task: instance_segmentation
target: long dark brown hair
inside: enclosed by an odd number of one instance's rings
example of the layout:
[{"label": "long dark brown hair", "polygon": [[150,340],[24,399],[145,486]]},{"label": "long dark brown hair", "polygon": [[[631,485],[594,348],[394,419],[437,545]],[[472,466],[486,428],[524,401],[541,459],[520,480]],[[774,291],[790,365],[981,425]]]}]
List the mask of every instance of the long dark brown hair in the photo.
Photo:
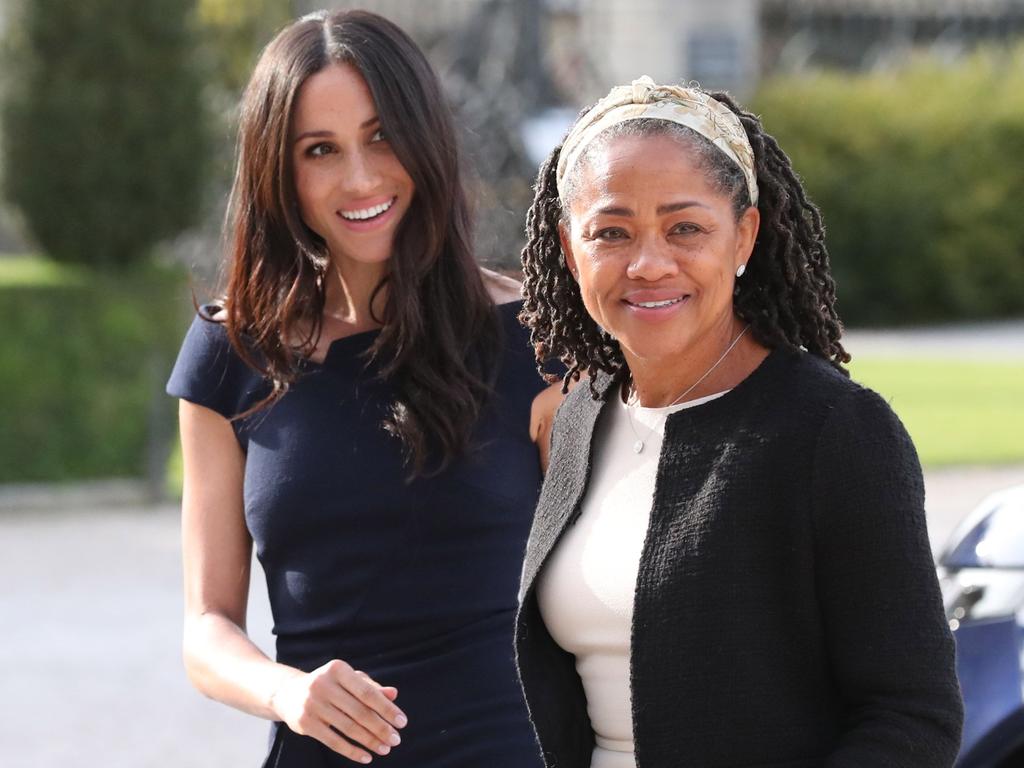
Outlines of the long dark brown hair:
[{"label": "long dark brown hair", "polygon": [[[365,79],[377,108],[380,125],[394,152],[415,184],[414,198],[397,231],[387,277],[375,288],[373,299],[387,287],[382,316],[374,318],[384,326],[367,356],[377,361],[379,374],[393,384],[394,401],[384,426],[402,439],[414,475],[443,467],[467,447],[473,427],[493,384],[499,326],[490,298],[472,255],[470,213],[460,177],[459,153],[450,114],[436,74],[414,42],[394,24],[377,15],[359,10],[307,15],[281,31],[264,49],[241,102],[237,165],[227,227],[229,259],[225,323],[231,343],[245,361],[268,379],[273,391],[252,410],[268,406],[283,395],[299,374],[300,359],[314,348],[322,328],[328,255],[324,241],[302,222],[297,202],[290,139],[295,99],[305,79],[336,62],[353,66]],[[291,342],[300,332],[303,336],[296,348]]]},{"label": "long dark brown hair", "polygon": [[[755,115],[743,110],[725,93],[709,93],[738,116],[749,139],[755,158],[761,226],[743,278],[737,280],[732,310],[750,326],[751,333],[763,346],[800,348],[825,359],[841,371],[850,358],[840,341],[842,326],[836,310],[835,284],[831,274],[820,212],[807,195],[787,156]],[[558,227],[567,221],[569,202],[560,199],[555,179],[561,146],[554,148],[540,170],[527,220],[528,243],[522,252],[525,297],[521,320],[529,326],[539,364],[555,356],[566,365],[563,390],[571,379],[588,372],[594,390],[593,377],[601,370],[623,381],[630,374],[618,342],[594,322],[584,307],[578,285],[569,272],[562,253]],[[614,125],[593,140],[592,148],[617,135],[670,135],[693,153],[710,182],[730,198],[737,220],[751,203],[743,173],[737,165],[709,141],[692,130],[662,120],[638,119]],[[567,196],[572,197],[575,182],[570,168]],[[576,173],[586,160],[587,151],[575,165]]]}]

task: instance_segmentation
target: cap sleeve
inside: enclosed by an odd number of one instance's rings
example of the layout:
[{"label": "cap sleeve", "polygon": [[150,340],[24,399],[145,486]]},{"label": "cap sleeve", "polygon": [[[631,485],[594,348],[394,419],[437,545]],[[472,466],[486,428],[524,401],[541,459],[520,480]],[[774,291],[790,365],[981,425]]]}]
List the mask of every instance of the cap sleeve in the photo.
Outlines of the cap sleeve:
[{"label": "cap sleeve", "polygon": [[[513,362],[512,368],[520,372],[520,380],[517,384],[531,399],[549,386],[538,371],[533,348],[530,339],[530,330],[519,322],[518,316],[523,304],[521,300],[499,305],[508,352]],[[565,373],[565,366],[555,358],[545,361],[543,368],[544,373],[562,377]]]},{"label": "cap sleeve", "polygon": [[265,385],[259,374],[247,366],[232,347],[223,324],[211,319],[208,309],[204,306],[196,316],[185,338],[166,387],[168,394],[208,408],[229,419],[243,412],[261,399]]}]

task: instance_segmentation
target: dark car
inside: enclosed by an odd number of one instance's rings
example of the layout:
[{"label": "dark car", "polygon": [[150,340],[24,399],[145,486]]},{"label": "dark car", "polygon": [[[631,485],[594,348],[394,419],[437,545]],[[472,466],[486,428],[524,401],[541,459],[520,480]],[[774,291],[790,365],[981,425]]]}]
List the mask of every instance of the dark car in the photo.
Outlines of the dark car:
[{"label": "dark car", "polygon": [[991,495],[960,524],[939,559],[938,570],[947,617],[957,642],[957,667],[965,704],[965,720],[962,746],[956,768],[1017,768],[1024,765],[1024,616],[1024,484]]}]

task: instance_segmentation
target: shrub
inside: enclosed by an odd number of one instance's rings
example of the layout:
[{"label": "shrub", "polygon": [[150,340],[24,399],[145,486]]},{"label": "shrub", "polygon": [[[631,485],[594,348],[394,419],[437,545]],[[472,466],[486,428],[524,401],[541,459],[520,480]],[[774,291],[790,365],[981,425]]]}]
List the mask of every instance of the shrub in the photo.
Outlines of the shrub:
[{"label": "shrub", "polygon": [[[181,272],[155,268],[136,269],[116,277],[79,269],[32,269],[30,260],[0,260],[0,323],[9,331],[0,338],[0,418],[4,434],[0,444],[0,482],[60,481],[115,476],[144,477],[155,452],[164,455],[174,435],[173,403],[161,392],[188,320],[182,316],[186,282]],[[34,273],[40,278],[33,282],[25,277]]]},{"label": "shrub", "polygon": [[850,324],[891,324],[1007,316],[1024,311],[1024,219],[1017,210],[1024,191],[1024,178],[1019,159],[1024,151],[1024,48],[1010,53],[983,52],[952,67],[922,56],[902,71],[862,75],[828,73],[775,79],[764,84],[754,103],[768,130],[779,139],[824,215],[842,316]]},{"label": "shrub", "polygon": [[5,196],[20,209],[32,236],[50,256],[61,261],[117,266],[144,259],[154,244],[179,232],[195,221],[201,200],[202,172],[207,160],[208,130],[201,94],[203,78],[195,65],[196,42],[191,19],[192,3],[175,0],[32,0],[18,4],[20,12],[11,18],[4,65],[6,92],[3,113]]}]

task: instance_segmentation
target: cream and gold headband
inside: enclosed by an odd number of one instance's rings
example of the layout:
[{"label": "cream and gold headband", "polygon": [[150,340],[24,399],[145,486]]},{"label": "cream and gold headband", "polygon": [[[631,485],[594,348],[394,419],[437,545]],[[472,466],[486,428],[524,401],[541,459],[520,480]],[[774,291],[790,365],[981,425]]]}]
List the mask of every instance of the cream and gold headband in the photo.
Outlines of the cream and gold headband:
[{"label": "cream and gold headband", "polygon": [[752,148],[738,117],[729,109],[702,91],[678,86],[657,85],[649,76],[643,76],[628,86],[616,86],[578,121],[563,143],[557,169],[557,186],[560,196],[564,196],[566,177],[590,142],[610,126],[630,120],[647,118],[665,120],[688,127],[709,140],[739,166],[745,177],[751,202],[756,207],[758,200],[758,189]]}]

